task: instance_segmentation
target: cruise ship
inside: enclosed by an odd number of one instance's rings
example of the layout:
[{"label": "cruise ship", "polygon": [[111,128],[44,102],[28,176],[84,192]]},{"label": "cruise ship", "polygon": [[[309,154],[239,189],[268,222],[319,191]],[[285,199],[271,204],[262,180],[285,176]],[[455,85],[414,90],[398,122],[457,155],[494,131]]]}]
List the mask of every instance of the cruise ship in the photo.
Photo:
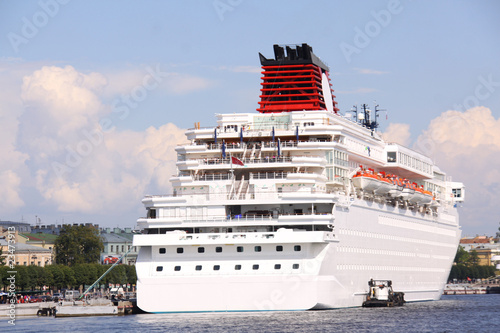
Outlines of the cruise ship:
[{"label": "cruise ship", "polygon": [[363,105],[341,115],[331,87],[329,67],[316,55],[309,44],[274,46],[274,58],[267,58],[259,53],[262,69],[262,88],[257,112],[216,114],[217,125],[207,128],[198,123],[186,132],[187,144],[177,146],[177,173],[171,177],[172,194],[148,195],[142,200],[148,215],[137,220],[142,233],[134,236],[133,245],[140,247],[136,265],[138,306],[144,311],[155,313],[231,311],[284,311],[340,308],[361,306],[370,291],[369,280],[391,279],[393,290],[404,293],[406,302],[438,300],[446,283],[461,235],[457,208],[464,199],[465,189],[462,183],[454,182],[425,155],[396,143],[386,142],[377,131],[380,108]]}]

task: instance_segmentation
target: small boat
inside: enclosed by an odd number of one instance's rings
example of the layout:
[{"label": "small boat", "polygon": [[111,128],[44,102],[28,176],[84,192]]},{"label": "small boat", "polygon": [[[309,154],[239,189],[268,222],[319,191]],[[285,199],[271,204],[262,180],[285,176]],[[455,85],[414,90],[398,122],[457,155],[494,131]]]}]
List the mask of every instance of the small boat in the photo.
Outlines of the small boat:
[{"label": "small boat", "polygon": [[361,306],[366,307],[386,307],[401,306],[405,303],[404,296],[404,292],[394,292],[392,288],[392,280],[375,280],[371,279],[368,283],[370,288],[366,299]]}]

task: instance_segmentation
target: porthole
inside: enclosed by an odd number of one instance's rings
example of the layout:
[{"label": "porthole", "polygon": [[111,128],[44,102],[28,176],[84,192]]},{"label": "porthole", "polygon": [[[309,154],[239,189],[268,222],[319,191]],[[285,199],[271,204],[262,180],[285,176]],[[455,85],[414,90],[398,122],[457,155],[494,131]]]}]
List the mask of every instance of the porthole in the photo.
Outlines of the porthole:
[{"label": "porthole", "polygon": [[182,254],[183,252],[183,248],[177,248],[177,252],[178,254]]},{"label": "porthole", "polygon": [[261,252],[262,250],[261,246],[255,246],[254,248],[255,252]]},{"label": "porthole", "polygon": [[277,270],[281,269],[281,264],[275,264],[274,267],[275,270]]},{"label": "porthole", "polygon": [[237,252],[244,252],[244,247],[242,246],[238,246],[237,248]]},{"label": "porthole", "polygon": [[204,253],[205,252],[205,248],[203,247],[198,247],[198,253]]},{"label": "porthole", "polygon": [[295,245],[294,247],[294,251],[301,251],[301,246],[299,245]]},{"label": "porthole", "polygon": [[216,251],[217,253],[221,253],[222,251],[222,247],[216,247]]},{"label": "porthole", "polygon": [[282,252],[283,250],[283,246],[281,245],[277,245],[276,248],[277,253],[278,252]]},{"label": "porthole", "polygon": [[295,269],[299,269],[299,264],[293,264],[293,267],[291,268]]},{"label": "porthole", "polygon": [[157,272],[161,272],[163,270],[163,266],[157,266],[156,269]]},{"label": "porthole", "polygon": [[166,252],[166,248],[159,248],[159,253],[161,254],[165,254]]},{"label": "porthole", "polygon": [[214,264],[213,269],[216,271],[220,270],[220,265],[215,265]]},{"label": "porthole", "polygon": [[181,270],[181,266],[175,266],[174,269],[174,271],[180,271]]},{"label": "porthole", "polygon": [[195,267],[196,271],[201,271],[202,270],[202,266],[200,265],[198,265]]},{"label": "porthole", "polygon": [[238,264],[239,265],[235,265],[235,270],[241,270],[241,268],[242,266]]},{"label": "porthole", "polygon": [[259,265],[258,264],[254,264],[252,267],[253,270],[258,270],[259,269]]}]

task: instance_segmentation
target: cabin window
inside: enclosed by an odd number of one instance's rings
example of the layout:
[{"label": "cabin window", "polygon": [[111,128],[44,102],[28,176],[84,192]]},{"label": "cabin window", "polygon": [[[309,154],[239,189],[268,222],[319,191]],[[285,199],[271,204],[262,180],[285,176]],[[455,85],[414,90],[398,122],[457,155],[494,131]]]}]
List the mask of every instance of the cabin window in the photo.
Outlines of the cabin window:
[{"label": "cabin window", "polygon": [[221,253],[222,251],[222,247],[216,247],[216,251],[217,253]]},{"label": "cabin window", "polygon": [[256,251],[254,252],[261,252],[262,250],[261,246],[255,246],[254,250]]},{"label": "cabin window", "polygon": [[397,162],[397,160],[396,156],[397,152],[387,152],[387,162],[389,163],[393,163]]},{"label": "cabin window", "polygon": [[146,217],[153,219],[157,218],[156,217],[156,209],[149,208],[147,214],[148,216]]},{"label": "cabin window", "polygon": [[161,272],[163,270],[163,266],[157,266],[156,269],[157,272]]},{"label": "cabin window", "polygon": [[112,244],[110,247],[110,252],[113,252],[114,247]]},{"label": "cabin window", "polygon": [[253,270],[258,270],[259,269],[259,265],[258,264],[254,264],[252,267]]},{"label": "cabin window", "polygon": [[166,252],[166,248],[159,248],[159,253],[161,254],[165,254]]},{"label": "cabin window", "polygon": [[216,271],[220,270],[220,265],[215,265],[214,264],[213,269]]},{"label": "cabin window", "polygon": [[242,246],[238,246],[237,248],[237,252],[244,252],[244,247]]},{"label": "cabin window", "polygon": [[295,269],[299,269],[299,264],[293,264],[293,267],[291,268]]},{"label": "cabin window", "polygon": [[241,267],[243,266],[239,265],[235,265],[235,270],[241,270]]},{"label": "cabin window", "polygon": [[177,248],[177,252],[178,254],[182,254],[183,252],[183,248]]},{"label": "cabin window", "polygon": [[205,252],[205,248],[203,247],[198,247],[198,253],[204,253]]},{"label": "cabin window", "polygon": [[196,271],[201,271],[202,270],[202,266],[200,265],[198,265],[195,267]]},{"label": "cabin window", "polygon": [[276,251],[278,252],[282,252],[283,250],[283,246],[282,245],[278,245],[277,247],[276,245]]},{"label": "cabin window", "polygon": [[277,270],[281,269],[281,264],[275,264],[274,267],[275,270]]},{"label": "cabin window", "polygon": [[461,198],[461,189],[452,189],[453,197],[456,198]]},{"label": "cabin window", "polygon": [[295,245],[294,247],[294,251],[299,252],[297,251],[301,251],[301,246],[299,245]]},{"label": "cabin window", "polygon": [[180,271],[181,270],[181,266],[175,266],[174,269],[174,271]]}]

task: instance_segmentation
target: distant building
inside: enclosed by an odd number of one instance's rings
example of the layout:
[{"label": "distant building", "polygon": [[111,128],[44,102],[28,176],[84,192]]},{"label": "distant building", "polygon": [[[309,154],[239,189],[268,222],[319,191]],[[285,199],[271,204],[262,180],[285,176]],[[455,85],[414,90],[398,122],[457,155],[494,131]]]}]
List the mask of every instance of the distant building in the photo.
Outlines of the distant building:
[{"label": "distant building", "polygon": [[30,233],[24,233],[19,235],[24,238],[26,239],[22,241],[20,241],[29,245],[38,246],[46,249],[53,250],[55,245],[55,242],[59,235],[44,233],[40,233],[36,234]]},{"label": "distant building", "polygon": [[113,263],[130,249],[131,249],[130,253],[122,260],[123,264],[131,265],[135,264],[137,258],[138,250],[137,248],[132,246],[133,234],[131,228],[126,228],[122,229],[118,228],[110,229],[112,228],[101,229],[101,236],[103,237],[104,249],[101,253],[101,263],[106,264]]},{"label": "distant building", "polygon": [[494,237],[484,236],[477,236],[475,237],[465,237],[460,240],[460,244],[465,250],[469,252],[474,251],[476,252],[479,260],[478,265],[490,265],[497,266],[498,257],[500,256],[500,244],[495,242]]},{"label": "distant building", "polygon": [[[62,230],[63,226],[68,225],[72,225],[70,224],[52,224],[48,225],[43,225],[31,226],[31,231],[29,232],[36,234],[41,234],[39,233],[48,234],[59,235],[61,230]],[[94,226],[95,228],[99,228],[99,224],[85,223],[74,223],[73,226],[83,225],[86,226]]]},{"label": "distant building", "polygon": [[29,223],[23,222],[4,221],[0,221],[0,230],[2,227],[6,229],[10,227],[14,227],[19,233],[30,233],[31,231],[31,227]]},{"label": "distant building", "polygon": [[[52,264],[52,250],[47,249],[37,246],[30,245],[18,242],[14,243],[12,247],[14,251],[14,265],[22,265],[26,266],[33,265],[44,267],[44,266]],[[7,258],[8,253],[9,249],[8,245],[9,245],[6,239],[0,239],[0,245],[2,248],[3,253],[3,257]],[[10,263],[5,259],[5,265]]]}]

